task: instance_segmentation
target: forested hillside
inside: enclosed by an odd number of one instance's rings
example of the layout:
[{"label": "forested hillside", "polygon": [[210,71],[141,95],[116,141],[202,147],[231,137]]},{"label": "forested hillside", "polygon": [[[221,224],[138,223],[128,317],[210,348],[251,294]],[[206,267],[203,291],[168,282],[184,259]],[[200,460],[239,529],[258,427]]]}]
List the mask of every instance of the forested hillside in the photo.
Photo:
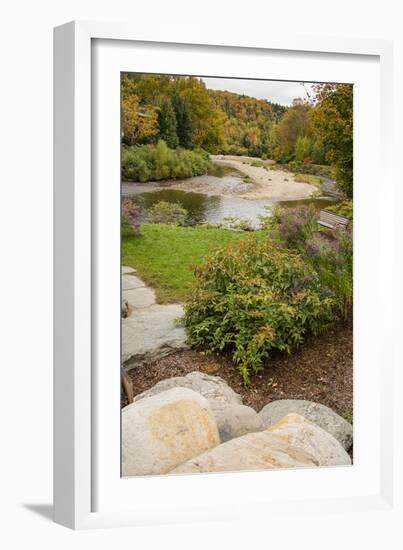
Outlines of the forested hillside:
[{"label": "forested hillside", "polygon": [[[137,175],[138,180],[145,181],[149,178],[182,177],[196,175],[206,168],[205,152],[212,154],[246,155],[273,159],[282,163],[294,162],[299,163],[329,164],[333,166],[339,186],[348,196],[352,196],[352,107],[353,89],[351,85],[339,84],[315,84],[314,97],[309,101],[297,99],[289,107],[231,92],[208,89],[202,80],[194,77],[147,75],[127,73],[123,74],[121,92],[122,116],[123,170]],[[164,141],[167,147],[161,144],[158,151],[154,150],[159,141]],[[156,166],[162,162],[166,163],[163,169],[156,170]],[[170,152],[181,148],[181,153]],[[183,150],[192,150],[192,156]]]}]

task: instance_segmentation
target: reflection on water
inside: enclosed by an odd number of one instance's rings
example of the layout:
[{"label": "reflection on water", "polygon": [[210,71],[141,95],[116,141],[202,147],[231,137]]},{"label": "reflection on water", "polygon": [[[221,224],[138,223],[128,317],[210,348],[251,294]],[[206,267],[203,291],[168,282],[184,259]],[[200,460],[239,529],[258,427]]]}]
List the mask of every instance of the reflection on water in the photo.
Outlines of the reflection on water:
[{"label": "reflection on water", "polygon": [[[259,225],[259,214],[267,214],[265,207],[273,205],[273,201],[266,199],[247,199],[222,195],[207,194],[173,189],[156,183],[149,183],[145,184],[123,184],[123,192],[125,196],[135,197],[136,203],[143,207],[145,212],[145,221],[147,221],[147,210],[154,204],[160,201],[179,203],[187,210],[188,214],[186,225],[192,225],[203,223],[220,223],[225,217],[232,216],[247,219],[255,226]],[[312,204],[319,210],[331,203],[332,199],[320,198],[322,199],[310,199],[294,201],[282,201],[276,203],[286,207],[293,207],[304,204]],[[220,179],[224,181],[225,177]]]}]

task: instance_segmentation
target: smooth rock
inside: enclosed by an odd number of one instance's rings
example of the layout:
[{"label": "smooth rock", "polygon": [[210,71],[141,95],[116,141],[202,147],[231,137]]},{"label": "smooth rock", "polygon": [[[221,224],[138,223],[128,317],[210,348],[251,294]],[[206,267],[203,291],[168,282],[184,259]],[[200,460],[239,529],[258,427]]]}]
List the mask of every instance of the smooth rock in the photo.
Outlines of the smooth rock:
[{"label": "smooth rock", "polygon": [[147,308],[155,304],[155,294],[153,290],[149,288],[145,287],[135,288],[136,289],[124,290],[121,295],[128,301],[130,307],[134,309]]},{"label": "smooth rock", "polygon": [[122,318],[126,318],[128,315],[129,310],[128,301],[122,297],[121,302],[121,316]]},{"label": "smooth rock", "polygon": [[232,404],[223,409],[213,410],[213,413],[219,430],[220,440],[222,443],[230,440],[234,438],[242,436],[248,433],[262,431],[264,427],[262,420],[255,410],[248,406],[237,404]]},{"label": "smooth rock", "polygon": [[127,274],[136,273],[136,269],[133,268],[128,266],[123,266],[122,265],[121,270],[122,275]]},{"label": "smooth rock", "polygon": [[[134,310],[126,319],[122,320],[122,360],[124,368],[130,368],[140,366],[145,362],[152,361],[165,356],[172,352],[187,348],[186,340],[187,338],[184,327],[178,324],[177,320],[183,316],[183,308],[179,305],[175,304],[167,305],[155,305],[147,308]],[[132,302],[128,304],[132,307]]]},{"label": "smooth rock", "polygon": [[149,396],[157,394],[170,388],[177,387],[189,388],[200,394],[207,399],[214,414],[218,411],[222,410],[230,405],[242,405],[242,397],[238,394],[221,378],[216,376],[212,376],[198,371],[194,371],[185,376],[168,378],[159,382],[154,386],[148,390],[136,396],[134,400],[135,402]]},{"label": "smooth rock", "polygon": [[146,286],[145,284],[141,279],[134,275],[128,275],[128,274],[122,276],[122,291],[125,291],[134,289],[143,288]]},{"label": "smooth rock", "polygon": [[219,444],[218,430],[207,400],[195,392],[186,388],[174,388],[151,397],[129,405],[122,410],[122,472],[124,476],[160,474],[165,474],[177,466]]},{"label": "smooth rock", "polygon": [[351,459],[337,440],[324,430],[298,415],[288,415],[274,426],[261,432],[252,433],[233,439],[206,452],[173,469],[170,474],[187,473],[216,472],[290,468],[343,465],[351,465]]},{"label": "smooth rock", "polygon": [[350,423],[336,413],[330,408],[318,403],[304,400],[277,400],[265,406],[259,413],[265,427],[269,427],[286,415],[292,413],[299,414],[322,428],[328,432],[339,441],[342,446],[347,450],[351,447],[353,439],[353,429]]}]

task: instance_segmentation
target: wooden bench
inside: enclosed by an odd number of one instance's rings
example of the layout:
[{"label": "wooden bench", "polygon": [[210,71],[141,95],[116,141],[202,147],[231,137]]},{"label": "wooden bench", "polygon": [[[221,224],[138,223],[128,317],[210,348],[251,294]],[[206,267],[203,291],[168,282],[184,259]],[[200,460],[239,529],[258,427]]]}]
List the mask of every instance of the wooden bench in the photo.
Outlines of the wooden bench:
[{"label": "wooden bench", "polygon": [[328,228],[333,229],[340,227],[346,228],[351,220],[345,217],[326,210],[321,210],[319,216],[318,222],[319,224]]}]

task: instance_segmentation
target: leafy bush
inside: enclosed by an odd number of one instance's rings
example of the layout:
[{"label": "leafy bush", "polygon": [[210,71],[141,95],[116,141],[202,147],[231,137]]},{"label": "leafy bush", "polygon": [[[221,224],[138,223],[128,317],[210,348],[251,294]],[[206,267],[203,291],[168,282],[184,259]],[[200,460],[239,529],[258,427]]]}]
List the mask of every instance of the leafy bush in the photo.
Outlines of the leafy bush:
[{"label": "leafy bush", "polygon": [[353,201],[351,200],[346,200],[337,204],[329,206],[326,207],[326,210],[330,211],[345,217],[351,220],[353,219]]},{"label": "leafy bush", "polygon": [[141,219],[141,208],[132,200],[125,198],[122,202],[121,208],[122,216],[122,220],[124,224],[128,225],[131,229],[134,235],[140,235],[140,231],[141,225],[140,221]]},{"label": "leafy bush", "polygon": [[273,204],[264,206],[264,210],[268,213],[262,214],[258,214],[258,218],[260,222],[260,229],[272,231],[277,231],[279,225],[281,221],[281,217],[284,209],[279,204],[275,203]]},{"label": "leafy bush", "polygon": [[228,155],[241,156],[248,155],[248,149],[245,147],[239,145],[233,144],[229,144],[226,148],[224,152]]},{"label": "leafy bush", "polygon": [[295,176],[295,181],[299,182],[303,182],[320,187],[323,180],[324,179],[320,176],[308,174],[301,174],[297,173]]},{"label": "leafy bush", "polygon": [[211,351],[231,351],[245,384],[249,383],[250,371],[257,372],[263,369],[263,362],[271,350],[291,351],[303,342],[306,334],[310,332],[316,333],[325,327],[334,317],[334,300],[323,292],[319,277],[309,262],[305,262],[298,252],[284,250],[274,241],[266,240],[261,242],[251,239],[230,246],[216,252],[201,265],[195,268],[196,282],[190,299],[185,307],[185,321],[191,345]]},{"label": "leafy bush", "polygon": [[205,151],[201,150],[170,149],[162,139],[155,145],[147,144],[149,145],[130,146],[122,145],[121,164],[122,178],[126,181],[138,181],[143,182],[153,180],[172,179],[189,177],[206,173],[210,165],[209,155]]},{"label": "leafy bush", "polygon": [[255,229],[250,220],[244,218],[233,216],[228,216],[223,219],[221,226],[229,229],[243,231],[253,231]]},{"label": "leafy bush", "polygon": [[152,223],[174,225],[184,225],[187,215],[187,210],[182,207],[180,203],[173,203],[165,201],[159,201],[152,206],[149,211],[150,218]]},{"label": "leafy bush", "polygon": [[283,164],[280,163],[272,164],[271,167],[272,170],[283,170],[301,174],[309,174],[319,176],[323,178],[334,178],[333,168],[330,166],[311,163],[307,163],[291,161],[291,162]]}]

